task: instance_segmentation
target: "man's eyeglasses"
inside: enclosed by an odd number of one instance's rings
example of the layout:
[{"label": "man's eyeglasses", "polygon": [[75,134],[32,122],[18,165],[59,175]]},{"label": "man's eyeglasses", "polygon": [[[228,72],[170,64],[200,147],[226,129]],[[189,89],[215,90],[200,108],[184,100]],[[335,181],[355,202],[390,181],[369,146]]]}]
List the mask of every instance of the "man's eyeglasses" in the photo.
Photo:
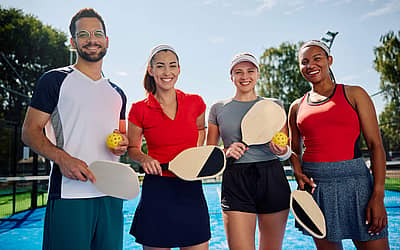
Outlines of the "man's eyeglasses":
[{"label": "man's eyeglasses", "polygon": [[100,30],[97,30],[90,32],[86,30],[82,30],[76,33],[76,37],[79,39],[89,39],[91,36],[92,34],[92,38],[98,39],[102,39],[105,38],[105,34],[104,31]]}]

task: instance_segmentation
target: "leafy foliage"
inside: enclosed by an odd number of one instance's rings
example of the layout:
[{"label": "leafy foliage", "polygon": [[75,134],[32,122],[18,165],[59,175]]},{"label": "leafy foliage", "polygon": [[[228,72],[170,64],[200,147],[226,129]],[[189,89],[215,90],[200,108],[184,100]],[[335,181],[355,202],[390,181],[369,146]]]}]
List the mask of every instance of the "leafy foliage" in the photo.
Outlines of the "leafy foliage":
[{"label": "leafy foliage", "polygon": [[380,87],[387,102],[384,110],[380,115],[380,126],[389,144],[389,149],[399,151],[400,149],[400,31],[398,31],[396,35],[392,30],[380,38],[381,45],[380,45],[374,49],[375,56],[374,65],[376,70],[381,74],[380,79]]},{"label": "leafy foliage", "polygon": [[284,42],[277,48],[272,47],[265,50],[264,54],[260,57],[260,79],[257,84],[257,91],[260,96],[271,97],[277,98],[283,101],[287,112],[291,103],[298,98],[302,96],[310,89],[310,85],[302,76],[299,69],[297,54],[302,42],[295,44],[291,44],[287,42]]},{"label": "leafy foliage", "polygon": [[381,113],[379,117],[380,121],[380,125],[382,133],[385,138],[384,139],[388,142],[388,146],[387,148],[392,151],[400,151],[400,123],[399,106],[396,106],[395,102],[389,102],[385,107],[383,112]]},{"label": "leafy foliage", "polygon": [[24,14],[21,10],[15,9],[4,9],[0,7],[0,111],[0,119],[4,119],[10,121],[21,122],[23,117],[36,81],[44,72],[50,69],[63,66],[68,63],[68,47],[66,46],[67,38],[66,34],[60,31],[55,30],[51,26],[45,25],[34,16]]}]

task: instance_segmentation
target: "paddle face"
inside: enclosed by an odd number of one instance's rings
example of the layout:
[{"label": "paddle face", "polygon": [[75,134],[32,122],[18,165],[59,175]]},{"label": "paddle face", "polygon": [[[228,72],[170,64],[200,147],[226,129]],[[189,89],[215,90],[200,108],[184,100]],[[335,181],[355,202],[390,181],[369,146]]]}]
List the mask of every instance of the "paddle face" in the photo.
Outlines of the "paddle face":
[{"label": "paddle face", "polygon": [[131,199],[135,198],[138,194],[140,189],[138,177],[135,171],[127,164],[117,162],[107,161],[96,161],[89,164],[89,169],[92,171],[96,178],[96,182],[94,184],[98,190],[102,192],[107,195],[122,199]]},{"label": "paddle face", "polygon": [[224,153],[220,147],[214,146],[201,146],[187,149],[183,151],[179,154],[168,164],[162,164],[163,170],[167,165],[169,170],[182,179],[190,181],[211,178],[221,174],[225,167],[226,161]]},{"label": "paddle face", "polygon": [[311,194],[306,191],[296,190],[291,193],[290,200],[290,209],[294,216],[297,222],[309,233],[314,237],[320,239],[325,238],[326,234],[326,229],[325,220],[324,216]]},{"label": "paddle face", "polygon": [[276,103],[272,101],[267,99],[263,99],[255,103],[244,116],[241,123],[242,141],[248,145],[255,145],[268,143],[276,133],[280,131],[286,122],[286,114],[284,110],[281,106]]}]

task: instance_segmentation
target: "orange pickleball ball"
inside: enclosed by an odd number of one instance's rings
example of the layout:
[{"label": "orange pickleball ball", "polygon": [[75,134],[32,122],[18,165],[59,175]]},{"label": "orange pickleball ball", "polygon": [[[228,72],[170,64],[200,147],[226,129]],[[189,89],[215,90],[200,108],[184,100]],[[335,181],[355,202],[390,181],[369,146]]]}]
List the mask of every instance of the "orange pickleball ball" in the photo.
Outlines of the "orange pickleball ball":
[{"label": "orange pickleball ball", "polygon": [[107,146],[112,149],[118,146],[119,144],[123,139],[123,137],[118,133],[112,133],[108,135],[106,141]]},{"label": "orange pickleball ball", "polygon": [[282,147],[286,146],[288,142],[288,138],[285,133],[281,132],[276,133],[273,137],[272,140],[275,144],[276,144]]}]

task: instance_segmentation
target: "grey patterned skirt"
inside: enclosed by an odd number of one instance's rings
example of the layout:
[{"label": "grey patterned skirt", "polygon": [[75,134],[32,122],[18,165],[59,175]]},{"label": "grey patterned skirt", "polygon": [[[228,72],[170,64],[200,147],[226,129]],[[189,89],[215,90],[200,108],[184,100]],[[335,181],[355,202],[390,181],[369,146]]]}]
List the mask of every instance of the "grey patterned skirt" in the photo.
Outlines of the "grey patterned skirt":
[{"label": "grey patterned skirt", "polygon": [[[320,207],[325,217],[326,222],[327,234],[326,238],[330,241],[339,241],[343,239],[351,239],[359,241],[366,241],[384,238],[388,236],[387,227],[377,235],[371,236],[368,232],[368,225],[366,225],[366,208],[372,193],[373,185],[372,176],[363,159],[358,157],[357,159],[335,162],[303,162],[303,173],[310,177],[312,177],[317,186],[313,194],[314,198]],[[305,234],[309,234],[300,228],[300,226],[296,225]]]}]

